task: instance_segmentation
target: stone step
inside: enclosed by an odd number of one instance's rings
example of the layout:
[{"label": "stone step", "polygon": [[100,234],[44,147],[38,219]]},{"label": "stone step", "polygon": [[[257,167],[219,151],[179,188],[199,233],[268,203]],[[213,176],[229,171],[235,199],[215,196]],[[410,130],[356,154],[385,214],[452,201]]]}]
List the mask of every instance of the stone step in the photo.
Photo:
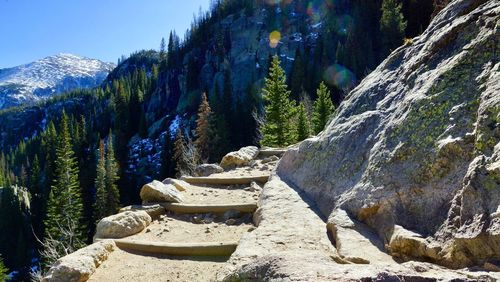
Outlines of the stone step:
[{"label": "stone step", "polygon": [[220,185],[232,185],[249,184],[252,182],[257,182],[264,183],[268,181],[270,175],[261,175],[257,176],[251,176],[219,177],[200,177],[182,176],[182,180],[190,184],[199,184]]},{"label": "stone step", "polygon": [[114,241],[117,247],[121,249],[149,253],[170,255],[183,256],[230,256],[235,250],[238,244],[237,242],[215,242],[193,243],[169,243],[161,242],[139,241],[123,239],[115,239]]},{"label": "stone step", "polygon": [[253,213],[257,208],[257,203],[248,203],[226,204],[197,204],[175,203],[161,203],[161,205],[167,210],[177,213],[199,214],[204,213],[224,213],[228,211],[233,210],[244,213]]}]

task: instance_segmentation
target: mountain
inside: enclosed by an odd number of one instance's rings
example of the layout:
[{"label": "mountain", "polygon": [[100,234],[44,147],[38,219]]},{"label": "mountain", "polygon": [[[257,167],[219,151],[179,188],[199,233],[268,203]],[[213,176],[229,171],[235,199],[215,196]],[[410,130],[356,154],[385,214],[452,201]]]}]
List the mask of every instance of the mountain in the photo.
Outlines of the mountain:
[{"label": "mountain", "polygon": [[62,53],[57,55],[47,57],[28,64],[17,66],[12,68],[0,69],[0,109],[26,104],[31,104],[48,98],[58,94],[78,88],[90,88],[99,85],[106,77],[110,71],[114,69],[114,64],[75,55]]}]

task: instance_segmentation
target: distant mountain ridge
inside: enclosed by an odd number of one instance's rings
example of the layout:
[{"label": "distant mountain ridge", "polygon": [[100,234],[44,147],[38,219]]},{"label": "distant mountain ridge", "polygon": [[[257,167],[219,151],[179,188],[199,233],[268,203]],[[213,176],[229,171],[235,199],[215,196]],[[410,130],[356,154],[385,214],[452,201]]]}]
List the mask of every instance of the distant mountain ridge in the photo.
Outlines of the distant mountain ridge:
[{"label": "distant mountain ridge", "polygon": [[47,57],[34,62],[18,66],[12,68],[0,69],[0,109],[27,104],[31,104],[51,97],[60,93],[78,88],[89,88],[99,85],[106,77],[110,71],[114,69],[115,64],[103,62],[96,59],[92,59],[76,55],[63,53],[56,55]]}]

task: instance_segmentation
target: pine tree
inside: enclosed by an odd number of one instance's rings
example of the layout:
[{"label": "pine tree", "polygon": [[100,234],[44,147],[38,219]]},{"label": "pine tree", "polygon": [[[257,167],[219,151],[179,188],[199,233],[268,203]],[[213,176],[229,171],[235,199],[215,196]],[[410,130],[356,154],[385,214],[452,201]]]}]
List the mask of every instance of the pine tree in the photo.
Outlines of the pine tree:
[{"label": "pine tree", "polygon": [[303,92],[303,84],[305,77],[305,69],[301,51],[300,52],[300,48],[297,48],[296,51],[292,69],[290,76],[290,80],[291,96],[295,101],[298,101],[302,92]]},{"label": "pine tree", "polygon": [[181,129],[179,128],[177,129],[174,145],[174,156],[173,156],[176,162],[176,168],[175,166],[176,175],[181,177],[186,169],[187,165],[185,162],[184,155],[185,150],[186,152],[186,146],[184,136]]},{"label": "pine tree", "polygon": [[167,131],[164,136],[164,139],[160,158],[161,158],[160,178],[163,179],[169,177],[174,177],[175,173],[175,162],[173,156],[173,152],[174,148],[173,144],[172,139],[169,132]]},{"label": "pine tree", "polygon": [[31,205],[31,213],[34,229],[37,235],[42,235],[41,232],[42,228],[41,223],[43,219],[43,214],[42,210],[45,199],[43,197],[43,193],[41,185],[42,181],[41,180],[41,174],[42,176],[38,155],[35,155],[32,166],[31,171],[31,175],[30,179],[29,190],[32,196]]},{"label": "pine tree", "polygon": [[177,131],[176,138],[174,144],[174,158],[176,162],[176,171],[177,177],[184,175],[192,175],[196,166],[198,163],[199,158],[197,154],[196,149],[194,145],[189,138],[186,140],[180,128]]},{"label": "pine tree", "polygon": [[[64,111],[62,115],[59,136],[59,141],[57,145],[56,153],[54,178],[47,205],[48,209],[45,221],[46,244],[49,244],[47,240],[58,243],[54,250],[60,255],[64,255],[69,251],[75,250],[83,245],[85,225],[80,222],[82,221],[83,207],[78,179],[78,166],[72,148],[68,122],[68,117]],[[50,258],[45,259],[49,263],[56,258],[54,256]]]},{"label": "pine tree", "polygon": [[310,133],[310,129],[309,118],[303,102],[301,102],[298,107],[297,110],[297,135],[296,133],[297,138],[297,142],[304,140],[309,137]]},{"label": "pine tree", "polygon": [[263,138],[261,141],[262,145],[269,146],[285,146],[294,142],[294,133],[292,129],[292,119],[294,115],[294,102],[289,100],[290,92],[287,88],[285,71],[281,68],[278,56],[274,56],[271,65],[269,77],[265,79],[265,85],[263,89],[263,96],[265,103],[265,120],[262,128]]},{"label": "pine tree", "polygon": [[9,277],[8,276],[8,270],[5,266],[3,262],[3,258],[0,256],[0,282],[2,282],[7,281]]},{"label": "pine tree", "polygon": [[208,161],[209,157],[210,139],[210,127],[209,123],[211,114],[212,114],[210,106],[208,102],[205,92],[202,96],[202,100],[199,107],[198,112],[198,117],[196,122],[197,124],[195,135],[196,139],[195,144],[198,154],[202,161]]},{"label": "pine tree", "polygon": [[113,135],[110,130],[108,137],[108,141],[105,159],[105,169],[106,173],[105,177],[106,191],[106,215],[110,215],[115,213],[118,211],[120,202],[120,194],[117,185],[119,178],[119,169],[117,161],[115,157],[114,147],[113,142]]},{"label": "pine tree", "polygon": [[390,52],[402,44],[404,39],[406,24],[406,22],[401,11],[402,5],[397,3],[397,0],[383,0],[382,7],[382,16],[380,22],[380,29],[382,33],[382,57],[386,57]]},{"label": "pine tree", "polygon": [[95,182],[96,192],[96,200],[94,204],[94,218],[96,222],[102,218],[106,216],[105,206],[106,204],[106,178],[105,155],[105,149],[104,140],[100,140],[99,151],[98,150],[99,156],[97,167],[97,170]]},{"label": "pine tree", "polygon": [[333,114],[334,108],[330,95],[330,92],[324,82],[321,82],[319,87],[317,91],[317,98],[314,103],[313,110],[313,117],[314,133],[317,134],[323,130],[327,123],[330,116]]},{"label": "pine tree", "polygon": [[166,60],[167,56],[166,49],[166,45],[165,40],[166,39],[162,38],[160,44],[160,62],[162,62]]}]

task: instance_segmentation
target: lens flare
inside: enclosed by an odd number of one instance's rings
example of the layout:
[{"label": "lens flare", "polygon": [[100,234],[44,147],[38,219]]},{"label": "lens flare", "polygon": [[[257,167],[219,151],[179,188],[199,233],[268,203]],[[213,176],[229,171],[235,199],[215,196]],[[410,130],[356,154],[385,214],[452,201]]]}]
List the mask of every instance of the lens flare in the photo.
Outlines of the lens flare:
[{"label": "lens flare", "polygon": [[335,64],[327,68],[324,73],[323,76],[324,81],[331,85],[333,85],[340,89],[351,88],[354,84],[356,80],[355,74],[347,68],[339,64]]},{"label": "lens flare", "polygon": [[275,30],[276,31],[272,31],[269,36],[269,44],[271,48],[276,48],[278,45],[281,39],[281,33],[279,31]]}]

